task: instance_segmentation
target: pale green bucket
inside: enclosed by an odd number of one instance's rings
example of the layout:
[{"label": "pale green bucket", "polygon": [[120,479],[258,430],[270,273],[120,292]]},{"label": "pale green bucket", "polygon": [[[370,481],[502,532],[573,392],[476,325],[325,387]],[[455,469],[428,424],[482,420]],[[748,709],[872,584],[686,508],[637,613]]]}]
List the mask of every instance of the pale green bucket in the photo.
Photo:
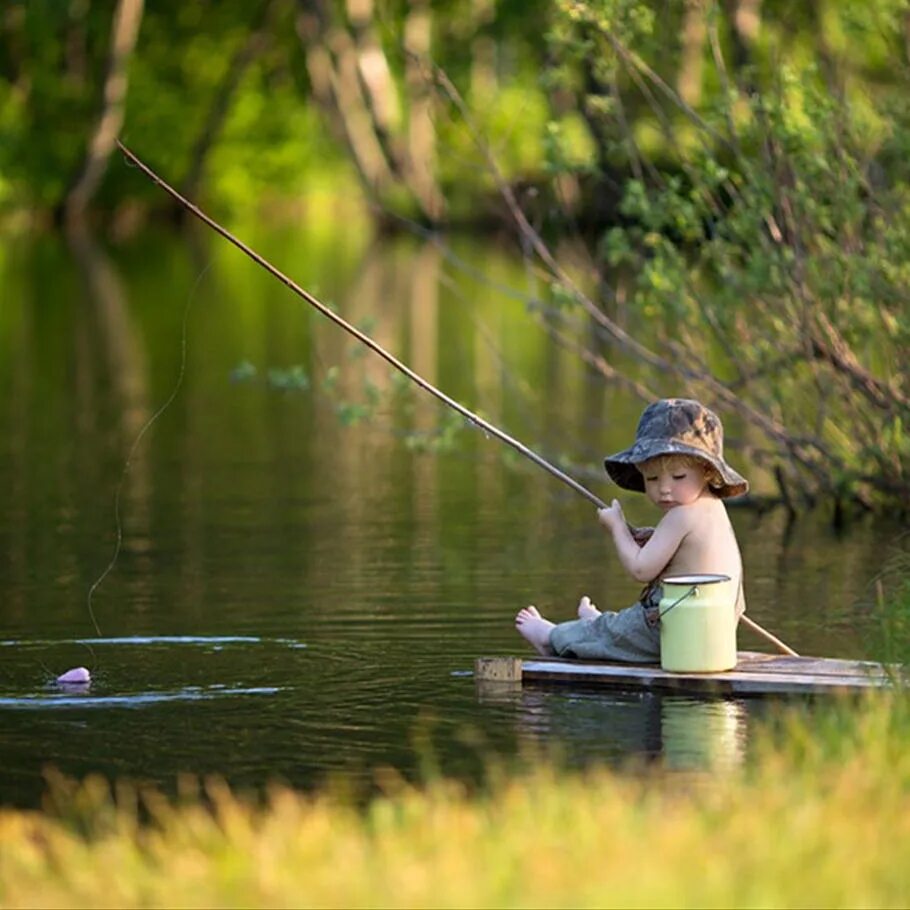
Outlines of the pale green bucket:
[{"label": "pale green bucket", "polygon": [[662,580],[662,598],[660,602],[660,635],[661,667],[665,670],[677,672],[718,672],[733,668],[737,662],[735,602],[737,593],[730,577],[725,575],[691,574],[667,577]]}]

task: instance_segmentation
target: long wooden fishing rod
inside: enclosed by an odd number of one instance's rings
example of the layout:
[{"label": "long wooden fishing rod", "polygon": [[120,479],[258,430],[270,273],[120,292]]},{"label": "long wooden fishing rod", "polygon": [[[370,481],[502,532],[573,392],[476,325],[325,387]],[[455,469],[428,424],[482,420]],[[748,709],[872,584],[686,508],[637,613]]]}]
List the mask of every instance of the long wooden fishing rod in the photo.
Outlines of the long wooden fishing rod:
[{"label": "long wooden fishing rod", "polygon": [[422,388],[458,412],[467,420],[508,445],[571,487],[599,508],[607,507],[606,503],[579,483],[518,441],[483,419],[427,381],[371,338],[320,301],[313,295],[275,267],[258,253],[233,235],[164,181],[118,140],[117,145],[129,161],[192,213],[215,231],[233,244],[326,317],[364,344]]},{"label": "long wooden fishing rod", "polygon": [[[258,253],[228,231],[162,179],[118,139],[116,144],[128,161],[140,170],[154,183],[163,189],[182,206],[244,253],[327,318],[361,342],[419,386],[459,413],[467,420],[520,453],[570,487],[598,508],[606,508],[607,504],[600,498],[526,446],[453,399],[418,374],[359,329],[350,323],[274,266]],[[741,621],[782,651],[792,656],[798,656],[796,652],[743,614]]]}]

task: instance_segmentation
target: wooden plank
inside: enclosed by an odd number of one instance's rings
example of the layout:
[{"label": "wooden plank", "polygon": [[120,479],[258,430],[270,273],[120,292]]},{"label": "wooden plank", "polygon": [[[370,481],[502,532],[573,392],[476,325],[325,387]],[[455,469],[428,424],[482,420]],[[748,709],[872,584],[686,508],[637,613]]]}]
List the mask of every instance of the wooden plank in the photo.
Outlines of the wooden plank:
[{"label": "wooden plank", "polygon": [[[658,690],[713,695],[833,694],[889,687],[892,679],[886,667],[872,662],[762,654],[758,652],[739,652],[736,669],[719,673],[676,673],[662,670],[659,666],[543,658],[521,660],[519,675],[483,677],[478,673],[478,678],[520,679],[533,682],[573,683],[609,688]],[[476,671],[481,667],[481,661],[518,659],[498,659],[480,658]],[[507,672],[501,668],[497,672]]]},{"label": "wooden plank", "polygon": [[773,669],[774,672],[783,673],[842,676],[850,675],[885,677],[889,675],[888,670],[882,664],[869,661],[857,661],[829,658],[807,657],[792,657],[784,655],[755,652],[738,652],[737,672],[767,671]]},{"label": "wooden plank", "polygon": [[712,674],[674,673],[664,671],[657,667],[627,666],[573,662],[559,662],[542,659],[522,662],[522,677],[525,681],[571,682],[615,688],[657,689],[682,692],[728,695],[796,694],[829,693],[855,691],[886,686],[890,683],[886,678],[861,675],[807,675],[753,671],[742,673],[735,670]]}]

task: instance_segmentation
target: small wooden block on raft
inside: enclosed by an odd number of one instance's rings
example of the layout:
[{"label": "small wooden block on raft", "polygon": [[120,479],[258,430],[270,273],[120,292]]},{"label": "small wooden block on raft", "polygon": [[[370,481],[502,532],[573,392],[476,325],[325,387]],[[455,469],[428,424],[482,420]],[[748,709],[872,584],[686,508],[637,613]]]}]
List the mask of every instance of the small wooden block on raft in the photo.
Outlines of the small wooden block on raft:
[{"label": "small wooden block on raft", "polygon": [[879,663],[812,657],[794,657],[753,652],[738,652],[738,663],[732,670],[714,673],[684,673],[665,671],[658,666],[551,658],[522,659],[516,658],[478,658],[475,664],[475,676],[478,680],[571,683],[615,689],[640,689],[668,691],[691,694],[753,696],[783,694],[826,694],[884,688],[891,686],[896,674]]},{"label": "small wooden block on raft", "polygon": [[520,682],[522,678],[522,659],[514,657],[482,657],[476,659],[474,675],[477,680],[496,682]]}]

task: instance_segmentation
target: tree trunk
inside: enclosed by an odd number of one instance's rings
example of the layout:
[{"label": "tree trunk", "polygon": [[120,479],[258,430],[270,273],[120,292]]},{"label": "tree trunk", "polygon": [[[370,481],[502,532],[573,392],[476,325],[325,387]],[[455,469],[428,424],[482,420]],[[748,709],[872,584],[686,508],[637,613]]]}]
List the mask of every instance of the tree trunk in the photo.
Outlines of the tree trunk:
[{"label": "tree trunk", "polygon": [[406,84],[408,99],[406,121],[403,125],[397,88],[374,24],[374,0],[347,0],[349,27],[331,23],[325,3],[301,0],[296,27],[304,48],[313,97],[329,121],[335,134],[345,143],[362,183],[372,198],[378,202],[396,185],[406,188],[427,220],[435,223],[441,219],[445,204],[436,182],[435,128],[432,122],[430,85],[424,67],[430,51],[431,20],[429,7],[424,0],[412,0],[405,20]]},{"label": "tree trunk", "polygon": [[740,70],[752,61],[752,50],[758,37],[761,24],[761,0],[732,0],[730,12],[730,17],[732,24],[731,36],[733,48],[732,61],[735,70]]},{"label": "tree trunk", "polygon": [[356,51],[358,74],[377,137],[392,168],[397,171],[402,157],[400,142],[396,147],[396,139],[400,129],[401,113],[397,90],[387,59],[374,27],[374,0],[347,0],[347,11]]},{"label": "tree trunk", "polygon": [[427,0],[411,0],[410,9],[405,25],[405,47],[407,55],[406,82],[408,93],[407,145],[408,149],[407,182],[425,216],[432,222],[439,222],[445,208],[445,201],[438,188],[436,177],[436,136],[432,116],[432,99],[425,66],[430,57],[432,29],[431,10]]},{"label": "tree trunk", "polygon": [[707,32],[704,0],[686,0],[682,32],[682,57],[677,82],[677,91],[681,98],[691,106],[697,106],[701,99],[702,89],[703,56]]},{"label": "tree trunk", "polygon": [[66,221],[77,222],[84,220],[86,210],[103,177],[118,134],[123,122],[128,84],[127,67],[136,43],[143,12],[143,0],[118,0],[113,20],[110,51],[104,84],[101,112],[91,136],[83,165],[64,201]]},{"label": "tree trunk", "polygon": [[329,120],[334,132],[346,145],[361,182],[371,197],[378,198],[394,180],[383,150],[377,139],[360,87],[355,49],[352,40],[345,30],[331,23],[321,0],[300,0],[296,26],[303,46],[314,99]]}]

